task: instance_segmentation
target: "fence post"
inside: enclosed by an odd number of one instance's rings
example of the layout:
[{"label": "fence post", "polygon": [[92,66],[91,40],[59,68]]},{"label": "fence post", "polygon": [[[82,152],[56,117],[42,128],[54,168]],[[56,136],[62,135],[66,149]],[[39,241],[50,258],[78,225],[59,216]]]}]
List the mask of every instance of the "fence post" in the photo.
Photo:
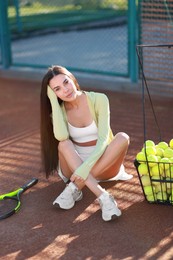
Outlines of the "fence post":
[{"label": "fence post", "polygon": [[19,9],[20,11],[19,0],[14,0],[15,9],[16,13],[17,27],[18,32],[21,33],[22,31],[22,23],[20,15],[20,13]]},{"label": "fence post", "polygon": [[11,46],[10,35],[8,25],[8,13],[7,8],[8,10],[8,5],[7,0],[0,0],[0,40],[1,44],[2,60],[2,64],[3,68],[9,68],[12,62],[11,55]]},{"label": "fence post", "polygon": [[136,0],[128,0],[128,43],[129,61],[129,72],[130,78],[132,82],[137,82],[138,78],[138,72],[137,57],[136,52],[137,34],[137,13]]}]

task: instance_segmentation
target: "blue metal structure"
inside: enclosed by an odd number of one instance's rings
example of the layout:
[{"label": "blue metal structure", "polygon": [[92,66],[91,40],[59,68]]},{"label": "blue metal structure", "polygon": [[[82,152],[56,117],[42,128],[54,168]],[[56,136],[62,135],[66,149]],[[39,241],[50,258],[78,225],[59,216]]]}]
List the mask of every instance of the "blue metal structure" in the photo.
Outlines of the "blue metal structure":
[{"label": "blue metal structure", "polygon": [[[137,9],[135,0],[128,0],[127,21],[127,25],[125,26],[127,33],[127,40],[125,41],[121,40],[121,35],[117,35],[120,37],[119,46],[121,48],[122,42],[127,45],[123,46],[122,52],[127,54],[126,61],[121,61],[124,54],[119,58],[118,62],[117,67],[113,64],[110,70],[106,64],[109,60],[109,55],[104,65],[104,56],[102,61],[103,65],[101,69],[97,66],[97,62],[98,58],[95,57],[95,62],[91,67],[87,65],[87,58],[84,64],[79,64],[78,66],[70,65],[64,65],[73,71],[85,72],[91,74],[93,73],[105,75],[117,76],[126,77],[130,78],[132,82],[136,82],[138,78],[137,59],[135,51],[135,47],[137,43]],[[20,54],[22,47],[22,43],[20,43],[20,49],[18,51],[16,46],[11,40],[9,27],[8,10],[8,0],[0,0],[0,33],[1,53],[2,59],[1,63],[3,68],[8,68],[11,66],[25,67],[40,68],[47,68],[48,64],[44,63],[44,61],[39,63],[37,56],[33,57],[33,62],[29,60],[22,61],[17,59],[16,56],[20,56]],[[23,32],[24,30],[20,13],[20,9],[19,0],[14,0],[14,5],[16,16],[16,21],[17,29],[18,33]],[[113,39],[111,47],[108,44],[107,48],[110,52],[110,48],[112,48],[112,53],[116,53],[116,49],[113,45]],[[111,55],[110,59],[110,63],[116,63],[117,56]],[[90,48],[81,53],[89,52],[92,58],[96,55],[91,53]],[[29,49],[24,49],[23,47],[23,55],[27,57],[27,50],[29,54]],[[27,39],[25,43],[31,41],[30,46],[33,45],[32,39]],[[122,62],[122,71],[118,70]],[[105,49],[100,53],[104,55]],[[104,66],[108,68],[107,70],[104,70]],[[107,28],[110,29],[110,36],[111,38],[111,28]],[[17,49],[17,53],[15,56],[15,51]],[[12,44],[14,45],[13,50],[12,49]],[[97,53],[97,45],[95,51]],[[51,46],[50,41],[49,42],[49,46]],[[41,58],[42,53],[39,54]],[[110,40],[108,38],[107,42]],[[73,48],[71,52],[73,53]],[[80,43],[83,45],[83,42]],[[73,59],[73,57],[70,58]]]}]

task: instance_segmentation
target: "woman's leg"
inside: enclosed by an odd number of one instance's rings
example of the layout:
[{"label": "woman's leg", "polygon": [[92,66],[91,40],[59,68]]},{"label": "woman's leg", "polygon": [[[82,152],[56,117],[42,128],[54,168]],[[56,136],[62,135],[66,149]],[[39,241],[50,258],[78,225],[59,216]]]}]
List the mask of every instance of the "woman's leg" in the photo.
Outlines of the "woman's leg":
[{"label": "woman's leg", "polygon": [[[118,172],[126,154],[129,144],[129,137],[126,133],[121,132],[116,135],[114,139],[107,148],[105,152],[92,169],[90,173],[94,176],[93,177],[99,180],[105,180],[114,177]],[[81,159],[75,151],[73,143],[69,140],[65,140],[65,141],[59,143],[59,147],[60,163],[63,174],[68,178],[70,178],[70,177],[75,170],[77,168],[81,165],[82,161]],[[93,190],[94,183],[89,181],[88,183],[83,181],[77,181],[76,184],[80,190],[84,187],[83,186],[87,185],[89,189]],[[94,190],[95,190],[94,194],[96,194],[100,193],[101,189],[99,184]]]},{"label": "woman's leg", "polygon": [[[94,177],[90,174],[89,175],[86,181],[77,181],[74,185],[71,181],[70,183],[61,194],[57,197],[53,203],[55,205],[63,209],[68,209],[72,208],[75,204],[75,202],[80,200],[82,197],[82,193],[79,189],[83,188],[86,185],[96,196],[97,197],[101,207],[102,211],[102,217],[104,221],[109,221],[114,218],[121,215],[121,211],[118,209],[117,204],[113,197],[107,192],[99,185]],[[65,140],[67,141],[61,142],[59,144],[59,151],[61,168],[64,174],[65,171],[66,177],[70,177],[75,170],[75,169],[81,165],[82,161],[76,152],[74,148],[73,143],[69,140]]]},{"label": "woman's leg", "polygon": [[[114,138],[107,148],[104,153],[94,166],[91,171],[93,176],[100,179],[102,178],[107,179],[115,176],[118,172],[122,163],[123,163],[129,144],[129,136],[123,132],[119,132]],[[73,172],[82,164],[82,160],[81,159],[75,150],[74,147],[73,143],[69,140],[64,140],[66,141],[60,142],[58,147],[60,163],[63,174],[68,178],[70,178]],[[109,170],[109,175],[108,173]]]},{"label": "woman's leg", "polygon": [[64,140],[66,141],[59,142],[58,149],[60,163],[62,171],[67,178],[70,178],[72,174],[75,170],[77,168],[82,164],[82,160],[81,159],[75,150],[72,141],[68,140]]},{"label": "woman's leg", "polygon": [[[65,141],[59,143],[59,147],[58,147],[60,163],[61,169],[64,176],[69,179],[75,170],[82,164],[82,160],[81,159],[75,150],[74,147],[73,143],[69,140],[65,140]],[[103,191],[102,187],[98,184],[96,180],[91,176],[87,178],[87,181],[81,180],[76,181],[75,183],[76,185],[80,190],[86,185],[97,197],[100,196]]]},{"label": "woman's leg", "polygon": [[[67,164],[67,161],[63,154],[65,154],[59,150],[61,149],[57,149],[60,151],[58,151],[59,161],[59,170],[61,170],[62,174],[68,179],[70,179],[71,175],[72,175],[74,170],[73,169],[69,164],[69,161]],[[70,160],[73,160],[70,162],[72,165],[73,167],[73,162],[75,159],[75,165],[77,166],[81,164],[82,162],[81,158],[78,155],[74,150],[74,148],[70,149],[71,151],[70,156]],[[68,151],[69,152],[70,152],[68,148],[67,147]],[[61,146],[61,143],[60,144]],[[71,147],[71,144],[70,145]]]},{"label": "woman's leg", "polygon": [[92,174],[96,179],[103,180],[109,179],[117,175],[124,160],[129,144],[129,137],[126,133],[120,132],[115,136],[113,140],[109,145],[102,156],[97,162],[91,170]]}]

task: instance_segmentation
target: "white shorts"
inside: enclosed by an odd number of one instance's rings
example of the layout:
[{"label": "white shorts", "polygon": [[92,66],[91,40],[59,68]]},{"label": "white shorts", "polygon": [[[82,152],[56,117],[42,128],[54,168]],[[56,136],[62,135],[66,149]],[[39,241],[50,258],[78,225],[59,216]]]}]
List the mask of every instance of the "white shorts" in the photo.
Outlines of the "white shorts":
[{"label": "white shorts", "polygon": [[[75,144],[74,143],[75,150],[78,155],[81,159],[83,161],[85,161],[91,154],[94,150],[95,149],[95,145],[93,146],[79,146]],[[64,176],[61,170],[60,163],[59,161],[58,173],[62,180],[66,183],[70,180]]]},{"label": "white shorts", "polygon": [[94,150],[95,149],[95,145],[93,146],[79,146],[75,144],[74,143],[75,150],[80,158],[83,160],[81,161],[85,161],[87,158],[88,160],[88,158]]},{"label": "white shorts", "polygon": [[[95,147],[96,146],[79,146],[75,145],[75,149],[80,158],[84,161],[88,158],[93,151]],[[133,177],[125,172],[124,165],[122,164],[121,166],[118,174],[112,178],[105,180],[98,180],[98,182],[105,182],[121,180],[127,180]],[[62,180],[66,183],[70,180],[64,176],[62,172],[60,166],[60,162],[59,164],[58,173]],[[124,178],[126,179],[123,179]]]}]

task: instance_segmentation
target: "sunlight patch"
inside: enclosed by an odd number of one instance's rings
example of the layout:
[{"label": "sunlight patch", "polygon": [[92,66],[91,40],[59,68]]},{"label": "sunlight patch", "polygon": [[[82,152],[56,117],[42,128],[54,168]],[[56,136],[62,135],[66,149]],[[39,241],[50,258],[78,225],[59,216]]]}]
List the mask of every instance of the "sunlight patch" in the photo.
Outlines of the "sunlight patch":
[{"label": "sunlight patch", "polygon": [[94,203],[87,208],[86,209],[86,210],[81,213],[73,222],[74,223],[78,223],[84,221],[90,217],[91,215],[95,213],[97,209],[96,208],[96,204]]}]

